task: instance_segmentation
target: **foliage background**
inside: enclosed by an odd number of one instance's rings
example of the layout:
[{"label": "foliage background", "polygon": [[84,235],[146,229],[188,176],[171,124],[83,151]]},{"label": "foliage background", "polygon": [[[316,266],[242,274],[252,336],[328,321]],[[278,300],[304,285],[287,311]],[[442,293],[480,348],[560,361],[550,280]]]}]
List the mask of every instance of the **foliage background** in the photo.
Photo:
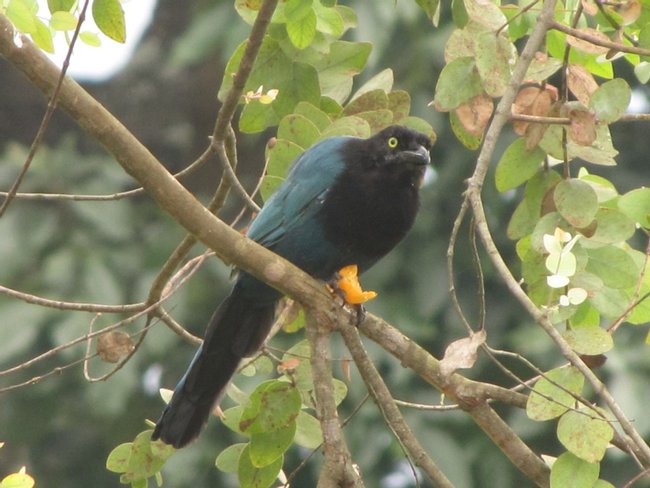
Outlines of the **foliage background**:
[{"label": "foliage background", "polygon": [[[347,2],[358,14],[359,26],[347,35],[374,44],[370,62],[356,85],[385,68],[395,71],[396,87],[411,93],[413,112],[432,123],[439,137],[433,153],[435,177],[423,191],[422,211],[410,236],[363,280],[367,288],[378,290],[381,296],[368,307],[439,357],[449,342],[465,334],[449,302],[445,259],[448,237],[475,156],[459,144],[450,131],[446,116],[428,107],[442,63],[442,49],[451,29],[448,6],[443,6],[440,28],[435,29],[412,1],[378,2],[362,0]],[[7,443],[0,453],[0,473],[11,472],[26,464],[41,486],[116,486],[116,476],[104,469],[106,454],[144,428],[142,418],[156,419],[162,407],[157,386],[173,386],[194,351],[160,324],[153,329],[136,357],[108,382],[86,383],[78,366],[3,395],[0,410],[0,437]],[[106,203],[17,201],[0,221],[0,283],[46,297],[118,304],[142,301],[154,276],[184,233],[159,211],[146,196]],[[161,0],[150,28],[128,67],[109,81],[84,86],[105,105],[172,171],[195,159],[204,148],[214,120],[217,88],[228,57],[249,31],[228,2]],[[483,480],[505,488],[527,483],[465,415],[405,410],[407,419],[426,449],[458,487],[484,486]],[[118,192],[132,187],[131,179],[63,114],[58,112],[22,190],[86,193]],[[0,368],[5,369],[87,331],[92,315],[74,314],[30,306],[0,295]],[[42,96],[0,58],[0,188],[8,188],[20,166],[45,108]],[[382,423],[377,410],[368,401],[344,431],[369,486],[407,487],[416,485],[402,452]],[[554,367],[562,361],[545,336],[525,317],[487,266],[486,274],[489,341],[493,347],[517,350],[543,368]],[[608,356],[606,375],[610,388],[642,434],[650,432],[650,424],[644,408],[650,401],[647,384],[650,362],[643,341],[645,330],[628,328],[616,340],[628,343]],[[171,458],[165,470],[166,486],[234,486],[234,479],[213,468],[215,454],[236,437],[217,422],[212,422],[199,441]],[[213,258],[174,299],[174,314],[198,336],[229,285],[229,270]],[[612,126],[613,137],[620,154],[617,167],[594,169],[614,182],[621,194],[649,176],[644,140],[648,122]],[[370,343],[371,356],[396,398],[430,404],[438,401],[431,388]],[[484,200],[497,244],[513,249],[504,232],[515,203],[513,194],[498,194],[489,176]],[[254,184],[263,162],[264,145],[272,132],[239,137],[240,173],[248,187]],[[559,442],[545,424],[526,421],[524,412],[501,412],[522,437],[550,454],[560,452]],[[457,286],[462,304],[475,311],[476,292],[469,248],[462,245],[457,254]],[[80,345],[37,367],[0,378],[1,387],[25,381],[84,353]],[[186,183],[192,190],[207,196],[219,177],[218,168],[204,168]],[[350,413],[366,393],[354,372],[342,416]],[[481,360],[468,376],[500,382],[500,374],[489,361]],[[605,462],[613,464],[620,481],[629,479],[635,468],[610,455]],[[298,475],[294,486],[315,486],[317,462]],[[273,343],[277,348],[289,347],[295,337],[277,337]],[[306,453],[293,450],[286,466],[297,465]],[[234,204],[225,210],[226,221],[239,211]],[[633,84],[633,74],[616,72]],[[637,93],[646,98],[648,87],[640,86]]]}]

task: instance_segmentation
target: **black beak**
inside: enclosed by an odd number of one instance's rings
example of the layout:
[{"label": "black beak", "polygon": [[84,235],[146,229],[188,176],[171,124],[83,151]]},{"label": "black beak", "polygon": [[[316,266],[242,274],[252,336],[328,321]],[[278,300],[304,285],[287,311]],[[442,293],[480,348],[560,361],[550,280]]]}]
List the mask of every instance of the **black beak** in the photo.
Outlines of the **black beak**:
[{"label": "black beak", "polygon": [[415,165],[421,166],[425,166],[429,164],[431,160],[429,150],[420,144],[415,150],[411,150],[403,151],[402,155],[405,161]]}]

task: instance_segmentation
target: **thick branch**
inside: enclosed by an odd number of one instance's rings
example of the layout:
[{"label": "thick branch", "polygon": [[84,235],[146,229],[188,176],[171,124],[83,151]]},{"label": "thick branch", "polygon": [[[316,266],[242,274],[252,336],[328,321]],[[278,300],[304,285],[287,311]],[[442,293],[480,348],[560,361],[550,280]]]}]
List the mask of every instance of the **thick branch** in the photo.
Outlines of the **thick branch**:
[{"label": "thick branch", "polygon": [[521,394],[493,385],[472,381],[456,373],[446,376],[441,373],[438,360],[399,331],[381,319],[369,314],[359,328],[362,333],[379,344],[398,359],[404,366],[414,370],[424,379],[460,405],[498,446],[511,461],[516,466],[529,478],[541,486],[548,485],[548,466],[529,448],[523,443],[509,427],[487,404],[488,399],[496,399],[525,409],[526,397]]},{"label": "thick branch", "polygon": [[375,400],[387,423],[395,434],[414,463],[421,468],[433,483],[437,486],[445,488],[453,488],[453,484],[436,465],[421,445],[404,419],[391,394],[377,370],[366,354],[360,339],[357,329],[349,324],[342,324],[339,330],[371,394]]},{"label": "thick branch", "polygon": [[344,439],[334,396],[334,389],[331,368],[329,336],[329,327],[332,323],[327,315],[319,312],[314,311],[308,315],[307,335],[311,349],[311,361],[314,384],[314,393],[316,401],[316,413],[320,423],[323,434],[323,447],[325,462],[318,484],[318,488],[355,487],[360,487],[364,486],[361,478],[352,463],[351,456]]}]

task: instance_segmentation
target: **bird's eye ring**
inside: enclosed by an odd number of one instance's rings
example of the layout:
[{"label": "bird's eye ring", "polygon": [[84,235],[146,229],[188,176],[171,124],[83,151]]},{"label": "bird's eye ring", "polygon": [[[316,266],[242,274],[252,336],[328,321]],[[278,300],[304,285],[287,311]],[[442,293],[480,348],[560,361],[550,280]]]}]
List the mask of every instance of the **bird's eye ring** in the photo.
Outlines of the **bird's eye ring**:
[{"label": "bird's eye ring", "polygon": [[393,149],[397,147],[398,145],[398,139],[395,137],[390,137],[387,142],[389,148]]}]

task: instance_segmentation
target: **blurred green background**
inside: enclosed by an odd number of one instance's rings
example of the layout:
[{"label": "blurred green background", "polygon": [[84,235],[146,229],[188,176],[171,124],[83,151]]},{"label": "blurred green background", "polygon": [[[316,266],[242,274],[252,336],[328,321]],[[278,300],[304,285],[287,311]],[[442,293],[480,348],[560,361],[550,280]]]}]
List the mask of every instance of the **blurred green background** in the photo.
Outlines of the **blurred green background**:
[{"label": "blurred green background", "polygon": [[[348,37],[374,43],[368,66],[356,85],[387,67],[395,72],[395,87],[411,92],[414,114],[429,120],[439,135],[433,154],[435,172],[423,190],[423,206],[415,227],[406,240],[363,278],[364,286],[381,294],[368,307],[438,356],[449,342],[466,334],[449,301],[446,267],[447,242],[475,156],[452,137],[446,116],[428,107],[443,60],[443,48],[451,29],[448,5],[444,5],[440,27],[434,28],[413,1],[381,2],[362,0],[346,2],[358,13],[359,25]],[[115,445],[129,441],[145,427],[144,418],[156,419],[162,408],[158,387],[173,387],[194,351],[161,323],[153,327],[136,356],[107,382],[87,383],[80,365],[0,396],[0,439],[7,444],[0,452],[0,477],[25,465],[41,487],[117,487],[118,477],[104,469],[105,458]],[[0,222],[0,285],[55,299],[113,304],[142,302],[156,273],[185,233],[145,195],[113,202],[15,201]],[[235,47],[247,36],[248,26],[236,15],[231,1],[159,1],[151,24],[126,68],[105,81],[82,83],[173,172],[183,168],[206,148],[218,106],[216,95],[224,66]],[[490,486],[513,487],[530,485],[463,413],[402,409],[422,444],[459,488]],[[134,183],[106,153],[59,111],[21,189],[32,192],[108,194],[132,188]],[[87,332],[94,315],[45,309],[0,295],[0,367],[4,370]],[[8,189],[20,168],[45,108],[44,98],[14,69],[0,58],[0,190]],[[402,488],[418,486],[411,469],[371,401],[366,402],[344,432],[369,487]],[[563,363],[560,355],[512,299],[485,260],[488,337],[491,346],[516,351],[546,369]],[[602,371],[616,397],[642,434],[650,433],[648,416],[650,360],[641,328],[622,328],[616,341],[627,345],[611,355]],[[165,487],[236,486],[235,476],[221,474],[213,465],[218,451],[238,439],[215,419],[197,443],[173,456],[164,470]],[[176,319],[200,336],[211,313],[229,287],[229,268],[212,258],[167,305]],[[622,123],[612,128],[614,142],[621,152],[616,168],[589,168],[615,182],[622,193],[650,176],[646,151],[647,123]],[[437,404],[440,395],[390,356],[366,340],[369,352],[397,399],[427,404]],[[490,176],[483,195],[492,231],[506,258],[516,267],[513,246],[504,233],[518,194],[497,194]],[[552,423],[529,422],[523,412],[502,408],[498,410],[535,451],[552,455],[561,452]],[[465,227],[456,252],[456,287],[468,317],[476,319],[478,308],[476,281]],[[241,179],[252,188],[263,164],[264,145],[272,132],[255,135],[238,134]],[[24,370],[0,377],[1,388],[37,377],[80,358],[86,350],[83,343]],[[218,182],[219,171],[214,162],[183,182],[206,202]],[[636,468],[612,451],[602,469],[619,477],[608,480],[616,484],[633,477]],[[507,385],[512,384],[484,357],[466,375]],[[353,367],[349,396],[341,407],[344,419],[367,394]],[[295,479],[294,487],[314,487],[321,455],[316,455]],[[289,473],[309,452],[292,449],[284,467]],[[221,215],[228,220],[238,213],[242,203],[233,197]],[[303,336],[276,336],[272,346],[285,349]],[[111,324],[120,317],[102,316],[95,321],[94,328]],[[89,366],[95,376],[109,369],[95,359]],[[647,87],[636,87],[634,96],[647,105]],[[334,357],[345,357],[345,350],[335,341]],[[513,136],[507,134],[499,147],[504,148]],[[634,83],[630,72],[616,72]],[[512,361],[514,371],[529,374]],[[253,383],[237,379],[242,388]]]}]

